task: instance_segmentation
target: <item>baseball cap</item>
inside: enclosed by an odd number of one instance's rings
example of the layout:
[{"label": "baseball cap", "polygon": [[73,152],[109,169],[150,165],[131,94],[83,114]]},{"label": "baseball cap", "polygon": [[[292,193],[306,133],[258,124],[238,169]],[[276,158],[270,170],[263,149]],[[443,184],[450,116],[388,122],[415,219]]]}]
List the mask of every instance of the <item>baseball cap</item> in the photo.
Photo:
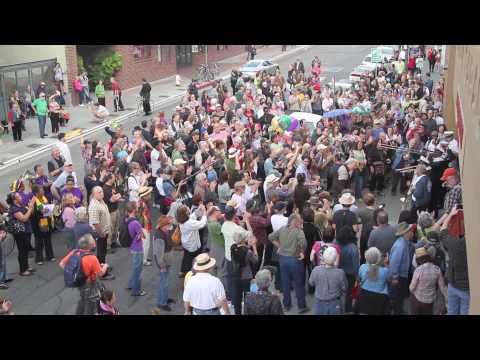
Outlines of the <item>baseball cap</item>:
[{"label": "baseball cap", "polygon": [[445,169],[442,176],[440,180],[442,181],[446,181],[448,178],[448,177],[457,175],[457,173],[456,169],[452,168],[449,168]]}]

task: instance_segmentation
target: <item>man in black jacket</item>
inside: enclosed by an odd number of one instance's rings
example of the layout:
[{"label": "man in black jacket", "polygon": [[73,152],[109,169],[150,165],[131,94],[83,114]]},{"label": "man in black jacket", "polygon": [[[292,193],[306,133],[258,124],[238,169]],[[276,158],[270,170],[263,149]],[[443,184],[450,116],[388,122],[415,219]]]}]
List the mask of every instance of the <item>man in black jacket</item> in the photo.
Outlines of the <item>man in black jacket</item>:
[{"label": "man in black jacket", "polygon": [[150,99],[151,86],[150,85],[144,77],[142,80],[142,87],[140,93],[141,98],[142,96],[143,102],[143,109],[145,113],[146,116],[151,114]]}]

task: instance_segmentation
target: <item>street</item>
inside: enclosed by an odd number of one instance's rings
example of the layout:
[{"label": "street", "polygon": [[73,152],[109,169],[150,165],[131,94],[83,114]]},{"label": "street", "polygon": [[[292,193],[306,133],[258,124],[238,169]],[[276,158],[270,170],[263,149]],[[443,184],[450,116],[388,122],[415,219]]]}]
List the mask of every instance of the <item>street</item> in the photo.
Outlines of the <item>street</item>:
[{"label": "street", "polygon": [[[74,314],[78,298],[78,290],[65,288],[62,271],[57,264],[65,254],[65,244],[60,233],[54,233],[52,241],[57,262],[53,263],[48,262],[41,266],[35,265],[33,259],[28,260],[38,271],[31,277],[18,277],[17,249],[8,256],[7,263],[8,276],[15,279],[8,290],[2,290],[1,296],[12,300],[14,304],[14,313],[23,315],[34,314],[57,315]],[[158,277],[156,266],[144,267],[142,278],[142,287],[148,294],[143,297],[132,297],[126,288],[131,266],[130,255],[128,249],[117,249],[116,253],[107,256],[107,262],[114,267],[113,273],[117,279],[105,283],[106,287],[116,291],[120,314],[129,315],[149,315],[155,304],[155,290]],[[346,45],[338,46],[330,45],[322,46],[316,45],[286,56],[276,61],[280,66],[281,71],[285,76],[289,64],[300,58],[307,68],[314,56],[318,56],[323,64],[326,81],[330,82],[334,74],[336,81],[347,79],[353,68],[360,64],[364,56],[369,53],[371,45]],[[41,164],[45,167],[50,156],[50,151],[0,172],[0,197],[4,200],[11,182],[17,179],[28,169],[32,172],[34,164]],[[183,315],[182,293],[183,289],[183,279],[178,278],[182,252],[176,252],[174,265],[170,272],[169,285],[170,297],[177,301],[172,306],[173,311],[161,313],[167,315]],[[400,196],[392,197],[387,189],[384,198],[377,199],[379,203],[385,203],[392,223],[396,223],[401,209]],[[82,185],[84,176],[79,141],[77,140],[69,144],[77,177]],[[138,116],[122,122],[127,134],[131,134],[133,127],[139,125],[141,121],[150,117]],[[110,137],[102,130],[85,138],[91,140],[95,139],[103,143]],[[170,117],[177,103],[175,102],[154,111],[164,111],[167,117]],[[307,303],[313,309],[314,300],[312,296],[307,296]],[[155,208],[152,215],[154,225],[158,214]],[[295,305],[290,313],[297,314]]]}]

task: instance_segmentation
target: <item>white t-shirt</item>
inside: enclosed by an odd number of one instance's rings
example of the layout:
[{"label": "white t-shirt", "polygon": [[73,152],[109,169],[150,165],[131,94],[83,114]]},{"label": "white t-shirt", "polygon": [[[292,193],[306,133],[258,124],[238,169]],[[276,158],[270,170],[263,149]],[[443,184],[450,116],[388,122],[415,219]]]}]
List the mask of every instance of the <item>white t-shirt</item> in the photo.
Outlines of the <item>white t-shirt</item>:
[{"label": "white t-shirt", "polygon": [[72,161],[71,154],[69,148],[67,144],[61,141],[58,141],[55,145],[59,150],[61,154],[65,159],[66,160],[65,163],[73,162]]},{"label": "white t-shirt", "polygon": [[235,243],[234,240],[234,234],[238,232],[239,233],[245,233],[249,235],[251,233],[248,231],[231,221],[225,221],[222,226],[221,228],[221,232],[224,236],[225,242],[225,256],[226,260],[231,261],[231,250],[230,252],[231,246]]},{"label": "white t-shirt", "polygon": [[129,201],[137,201],[139,200],[138,191],[140,187],[142,172],[139,176],[130,175],[128,178],[129,199]]},{"label": "white t-shirt", "polygon": [[438,116],[435,119],[437,126],[444,125],[444,119],[442,117]]},{"label": "white t-shirt", "polygon": [[277,231],[278,230],[282,227],[287,225],[288,221],[288,218],[285,216],[280,214],[276,214],[271,216],[271,223],[273,231]]},{"label": "white t-shirt", "polygon": [[163,178],[161,177],[157,177],[156,182],[156,186],[158,191],[161,196],[165,196],[165,193],[163,187]]},{"label": "white t-shirt", "polygon": [[225,290],[223,285],[219,279],[209,273],[198,273],[190,278],[185,287],[183,295],[183,302],[189,302],[192,307],[201,310],[210,310],[218,307],[218,304],[226,298]]},{"label": "white t-shirt", "polygon": [[151,152],[151,166],[152,174],[155,178],[157,176],[157,172],[160,167],[161,167],[161,163],[159,159],[160,155],[160,153],[158,150],[154,149]]}]

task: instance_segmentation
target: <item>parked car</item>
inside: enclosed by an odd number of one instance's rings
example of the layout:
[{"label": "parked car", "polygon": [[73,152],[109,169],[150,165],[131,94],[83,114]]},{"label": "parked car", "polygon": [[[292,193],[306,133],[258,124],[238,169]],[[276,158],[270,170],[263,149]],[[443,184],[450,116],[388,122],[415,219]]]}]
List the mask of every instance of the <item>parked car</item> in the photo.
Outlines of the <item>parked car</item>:
[{"label": "parked car", "polygon": [[[335,82],[335,87],[336,89],[341,88],[344,90],[348,90],[352,89],[352,83],[345,79],[340,80]],[[333,82],[329,82],[328,84],[331,89],[333,89]]]},{"label": "parked car", "polygon": [[386,58],[389,62],[390,61],[392,60],[394,56],[395,50],[393,47],[383,46],[379,46],[381,47],[377,47],[377,49],[380,52],[382,60]]},{"label": "parked car", "polygon": [[375,64],[369,65],[364,64],[357,66],[350,74],[349,79],[351,82],[355,82],[360,81],[361,77],[367,73],[367,72],[374,71],[376,67],[376,65]]},{"label": "parked car", "polygon": [[255,77],[258,72],[265,71],[271,75],[275,75],[277,69],[279,69],[279,65],[271,62],[267,60],[255,59],[257,60],[251,60],[241,67],[240,67],[239,71],[243,74],[243,76]]}]

